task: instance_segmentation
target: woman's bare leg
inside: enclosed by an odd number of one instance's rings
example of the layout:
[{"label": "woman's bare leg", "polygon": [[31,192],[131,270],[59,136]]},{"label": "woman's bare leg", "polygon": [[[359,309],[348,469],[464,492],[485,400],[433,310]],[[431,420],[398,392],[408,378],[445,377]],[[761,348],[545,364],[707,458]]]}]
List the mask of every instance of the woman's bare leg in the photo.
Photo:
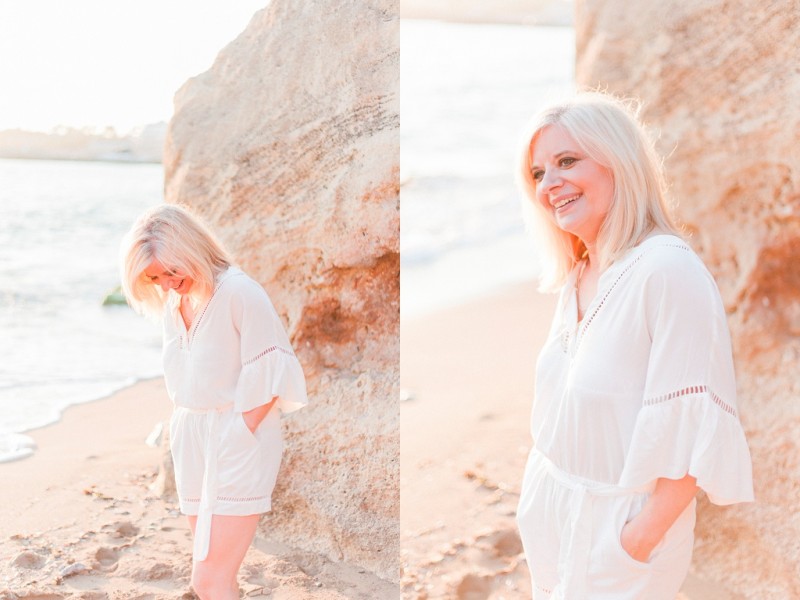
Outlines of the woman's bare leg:
[{"label": "woman's bare leg", "polygon": [[[211,537],[207,559],[200,562],[194,561],[191,581],[192,587],[202,600],[239,600],[237,574],[246,553],[254,537],[260,516],[260,514],[245,516],[234,516],[212,515]],[[194,536],[197,516],[188,516],[189,523]]]}]

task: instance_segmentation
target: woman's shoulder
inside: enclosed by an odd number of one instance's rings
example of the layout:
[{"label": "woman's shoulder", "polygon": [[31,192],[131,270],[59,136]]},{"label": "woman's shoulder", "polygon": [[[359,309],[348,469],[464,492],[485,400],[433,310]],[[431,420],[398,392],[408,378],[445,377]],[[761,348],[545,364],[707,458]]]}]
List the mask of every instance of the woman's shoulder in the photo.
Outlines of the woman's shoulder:
[{"label": "woman's shoulder", "polygon": [[692,248],[688,242],[675,235],[658,235],[647,239],[638,247],[639,251],[634,258],[637,262],[636,275],[647,293],[662,299],[684,298],[688,302],[693,302],[706,297],[717,297],[719,292],[714,278],[700,257]]},{"label": "woman's shoulder", "polygon": [[675,235],[669,234],[659,234],[646,239],[637,246],[631,259],[638,263],[637,271],[645,277],[657,274],[680,278],[710,277],[708,270],[703,262],[687,241]]},{"label": "woman's shoulder", "polygon": [[235,266],[231,266],[218,277],[216,288],[215,295],[228,302],[243,303],[257,302],[261,303],[265,301],[269,302],[269,297],[262,285],[242,270]]}]

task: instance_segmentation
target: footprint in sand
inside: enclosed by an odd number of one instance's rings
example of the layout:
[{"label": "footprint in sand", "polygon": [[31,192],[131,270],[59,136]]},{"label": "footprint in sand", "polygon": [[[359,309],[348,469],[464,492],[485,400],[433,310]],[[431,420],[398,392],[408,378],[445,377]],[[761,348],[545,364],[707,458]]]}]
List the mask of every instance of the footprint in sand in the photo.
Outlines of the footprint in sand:
[{"label": "footprint in sand", "polygon": [[484,575],[466,574],[456,587],[455,592],[457,600],[486,600],[489,596],[492,590],[492,580],[491,576]]},{"label": "footprint in sand", "polygon": [[118,564],[119,554],[116,550],[105,547],[100,547],[95,554],[95,563],[92,568],[107,572],[115,570]]},{"label": "footprint in sand", "polygon": [[518,589],[517,579],[522,576],[518,573],[520,564],[519,557],[522,552],[522,546],[518,533],[513,529],[509,528],[493,531],[477,536],[472,544],[466,544],[462,550],[448,559],[459,565],[470,565],[470,572],[462,571],[460,577],[451,584],[451,593],[459,600],[487,600],[499,587],[510,592]]},{"label": "footprint in sand", "polygon": [[478,538],[479,541],[488,543],[494,553],[499,557],[512,559],[516,557],[523,552],[521,541],[519,535],[515,530],[508,529],[494,532]]},{"label": "footprint in sand", "polygon": [[137,581],[153,581],[169,579],[176,575],[175,570],[169,565],[161,562],[157,562],[145,567],[136,569],[130,573],[131,578]]},{"label": "footprint in sand", "polygon": [[46,563],[46,558],[36,553],[29,551],[24,551],[13,559],[12,564],[17,567],[28,569],[40,569]]},{"label": "footprint in sand", "polygon": [[128,521],[122,521],[103,526],[103,530],[110,530],[111,537],[131,538],[137,536],[140,530],[132,523]]}]

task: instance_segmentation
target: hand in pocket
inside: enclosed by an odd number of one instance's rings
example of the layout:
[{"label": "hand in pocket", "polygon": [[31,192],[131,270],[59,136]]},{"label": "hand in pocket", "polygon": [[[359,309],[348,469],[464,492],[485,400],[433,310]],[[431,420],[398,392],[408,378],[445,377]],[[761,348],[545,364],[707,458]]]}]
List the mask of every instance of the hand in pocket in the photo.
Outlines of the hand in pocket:
[{"label": "hand in pocket", "polygon": [[632,559],[642,563],[647,563],[653,548],[642,541],[642,536],[638,535],[636,518],[624,524],[620,536],[620,544],[622,548]]}]

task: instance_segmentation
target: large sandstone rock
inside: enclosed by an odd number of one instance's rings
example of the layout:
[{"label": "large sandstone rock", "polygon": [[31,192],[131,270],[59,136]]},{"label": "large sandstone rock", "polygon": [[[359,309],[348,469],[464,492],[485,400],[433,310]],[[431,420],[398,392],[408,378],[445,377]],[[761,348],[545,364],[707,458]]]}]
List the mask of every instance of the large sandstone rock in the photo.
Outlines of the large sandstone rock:
[{"label": "large sandstone rock", "polygon": [[305,0],[274,0],[254,17],[246,30],[220,53],[211,70],[188,81],[177,93],[165,151],[166,201],[190,204],[212,225],[243,267],[265,286],[285,323],[308,377],[311,405],[287,419],[287,449],[271,516],[262,520],[262,531],[293,545],[354,563],[393,581],[398,581],[399,531],[399,96],[399,25],[396,0]]},{"label": "large sandstone rock", "polygon": [[578,84],[642,98],[645,119],[660,132],[659,150],[666,156],[666,168],[681,217],[693,234],[692,242],[716,277],[729,314],[738,374],[740,412],[753,454],[757,503],[722,509],[703,501],[700,506],[693,570],[755,599],[800,597],[800,401],[800,219],[800,110],[795,102],[800,86],[800,5],[744,0],[662,1],[578,0],[576,10]]}]

